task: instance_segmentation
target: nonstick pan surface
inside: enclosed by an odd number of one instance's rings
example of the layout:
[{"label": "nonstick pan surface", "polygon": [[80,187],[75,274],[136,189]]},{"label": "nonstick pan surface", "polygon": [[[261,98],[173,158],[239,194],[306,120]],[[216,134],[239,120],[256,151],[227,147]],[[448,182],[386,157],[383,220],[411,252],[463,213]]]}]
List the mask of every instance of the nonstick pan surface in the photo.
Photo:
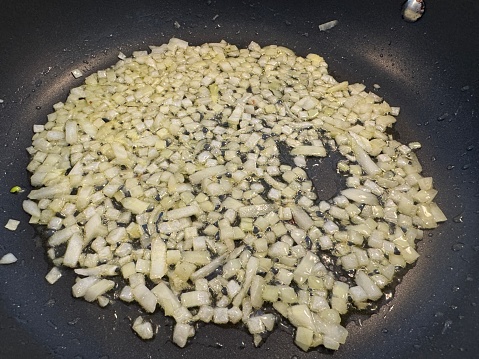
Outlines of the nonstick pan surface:
[{"label": "nonstick pan surface", "polygon": [[[0,1],[0,112],[0,256],[10,251],[20,259],[17,263],[0,267],[0,358],[329,358],[476,358],[479,350],[478,330],[479,276],[479,100],[479,6],[476,1],[428,1],[425,16],[416,23],[405,23],[400,16],[401,2],[380,0],[306,1],[110,1],[25,1]],[[155,339],[147,342],[137,339],[130,329],[130,319],[138,315],[138,307],[116,303],[104,309],[70,296],[74,275],[68,269],[56,285],[50,285],[43,279],[50,267],[42,244],[20,206],[27,193],[13,195],[8,192],[14,184],[29,189],[29,178],[25,168],[29,160],[25,148],[30,144],[33,124],[45,123],[54,103],[65,99],[70,88],[80,85],[84,79],[74,79],[70,72],[77,67],[87,74],[115,64],[119,50],[130,56],[132,51],[167,42],[172,37],[178,37],[197,45],[222,39],[243,47],[253,40],[261,45],[278,44],[289,47],[302,57],[311,52],[323,55],[336,79],[364,83],[370,91],[375,83],[381,86],[376,92],[401,110],[396,127],[401,142],[420,141],[424,147],[418,153],[426,175],[434,177],[438,193],[437,201],[450,220],[428,233],[418,247],[421,257],[397,287],[394,299],[370,317],[355,317],[347,326],[350,333],[347,343],[334,353],[319,349],[306,353],[295,347],[288,327],[277,329],[260,348],[254,348],[251,336],[238,327],[203,326],[188,346],[181,350],[169,341],[173,323],[159,314],[153,318],[159,329]],[[22,223],[14,233],[3,228],[9,218],[19,219]],[[317,25],[335,19],[340,22],[332,29],[321,33]]]}]

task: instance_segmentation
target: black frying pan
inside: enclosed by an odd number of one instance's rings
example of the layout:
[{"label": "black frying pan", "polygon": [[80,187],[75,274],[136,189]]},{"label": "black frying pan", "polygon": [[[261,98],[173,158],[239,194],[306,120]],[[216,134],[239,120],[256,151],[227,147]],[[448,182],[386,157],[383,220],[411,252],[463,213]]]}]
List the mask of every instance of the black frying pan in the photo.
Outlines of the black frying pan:
[{"label": "black frying pan", "polygon": [[[222,40],[245,47],[252,39],[262,45],[279,44],[292,48],[301,56],[311,52],[322,54],[330,65],[331,73],[340,80],[363,81],[371,91],[375,83],[381,84],[379,94],[402,109],[396,128],[403,144],[417,139],[424,145],[419,154],[425,174],[433,176],[439,193],[437,201],[451,220],[428,234],[419,247],[420,259],[397,288],[395,298],[371,317],[358,317],[348,324],[349,338],[333,358],[472,358],[478,355],[479,205],[479,121],[479,8],[476,0],[428,1],[425,16],[415,24],[404,23],[400,15],[401,0],[286,1],[240,2],[214,0],[210,1],[45,1],[0,1],[0,98],[4,100],[0,107],[0,255],[11,251],[20,259],[16,264],[0,267],[0,358],[224,358],[306,358],[329,357],[332,353],[319,349],[305,354],[294,346],[289,329],[276,330],[259,350],[253,347],[251,336],[239,328],[205,325],[185,349],[180,349],[170,342],[172,323],[159,314],[153,318],[160,328],[155,340],[144,342],[136,338],[130,328],[130,318],[138,315],[138,307],[117,303],[105,309],[71,297],[70,290],[74,276],[68,270],[55,286],[47,284],[44,277],[50,267],[41,244],[20,205],[26,194],[13,195],[8,192],[14,184],[28,188],[26,148],[30,142],[33,124],[44,123],[54,103],[66,98],[69,88],[79,85],[84,79],[74,80],[69,71],[79,67],[87,74],[115,63],[120,50],[127,54],[151,44],[158,45],[175,36],[196,44]],[[9,217],[22,220],[16,233],[3,228]],[[319,32],[318,24],[335,19],[340,23],[328,32]]]}]

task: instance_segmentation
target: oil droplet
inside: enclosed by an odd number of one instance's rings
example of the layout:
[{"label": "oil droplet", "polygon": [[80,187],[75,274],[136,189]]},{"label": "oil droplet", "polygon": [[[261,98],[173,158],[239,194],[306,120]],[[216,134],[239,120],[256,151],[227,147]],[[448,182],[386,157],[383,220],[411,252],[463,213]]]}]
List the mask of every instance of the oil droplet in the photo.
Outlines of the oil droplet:
[{"label": "oil droplet", "polygon": [[35,106],[36,110],[40,110],[41,108],[41,106],[36,106],[36,108]]},{"label": "oil droplet", "polygon": [[463,223],[463,215],[462,213],[458,215],[453,218],[453,222],[456,223]]},{"label": "oil droplet", "polygon": [[470,151],[474,149],[474,146],[473,145],[469,145],[466,149],[468,151]]},{"label": "oil droplet", "polygon": [[441,312],[437,312],[433,315],[436,317],[442,317],[444,314]]},{"label": "oil droplet", "polygon": [[452,246],[452,250],[456,252],[461,251],[463,249],[464,249],[465,244],[461,242],[458,242]]},{"label": "oil droplet", "polygon": [[222,349],[223,348],[223,344],[222,344],[218,342],[216,342],[214,346],[214,347],[218,349]]},{"label": "oil droplet", "polygon": [[453,286],[452,289],[453,292],[456,292],[460,290],[460,287],[456,286]]},{"label": "oil droplet", "polygon": [[453,165],[448,165],[447,168],[447,170],[451,170],[455,168],[455,166]]},{"label": "oil droplet", "polygon": [[297,359],[299,358],[295,355],[294,355],[290,358],[293,359]]},{"label": "oil droplet", "polygon": [[386,328],[384,328],[380,331],[383,331],[381,332],[385,334],[388,333],[388,329]]},{"label": "oil droplet", "polygon": [[242,341],[238,348],[241,350],[245,349],[246,346],[244,342]]},{"label": "oil droplet", "polygon": [[462,166],[463,171],[464,170],[467,170],[470,166],[470,164],[466,164]]},{"label": "oil droplet", "polygon": [[450,308],[454,310],[455,310],[459,307],[455,305],[451,305]]}]

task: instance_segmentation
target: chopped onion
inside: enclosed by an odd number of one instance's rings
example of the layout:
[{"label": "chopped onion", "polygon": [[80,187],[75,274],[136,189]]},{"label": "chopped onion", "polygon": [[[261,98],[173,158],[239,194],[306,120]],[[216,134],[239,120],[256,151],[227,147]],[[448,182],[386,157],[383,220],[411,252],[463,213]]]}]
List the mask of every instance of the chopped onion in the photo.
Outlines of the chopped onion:
[{"label": "chopped onion", "polygon": [[338,24],[338,20],[334,20],[321,24],[318,26],[320,31],[325,31],[330,29],[334,27]]},{"label": "chopped onion", "polygon": [[[364,309],[379,299],[396,274],[396,267],[405,267],[419,258],[415,242],[423,237],[423,229],[431,229],[447,219],[435,201],[437,194],[431,177],[425,177],[415,152],[422,146],[418,143],[401,144],[385,131],[395,123],[400,108],[390,106],[374,93],[365,92],[365,85],[337,82],[328,72],[323,58],[313,53],[299,59],[291,50],[275,45],[262,47],[253,42],[244,50],[223,41],[194,47],[179,39],[171,39],[169,43],[134,52],[131,59],[120,53],[118,64],[88,76],[83,85],[72,89],[65,103],[56,103],[46,125],[35,125],[29,153],[32,190],[22,205],[32,223],[46,226],[53,233],[48,239],[48,256],[56,266],[70,267],[79,276],[72,288],[73,295],[106,307],[115,297],[139,304],[143,313],[155,313],[157,306],[174,319],[173,342],[183,348],[195,333],[195,322],[242,323],[252,333],[254,345],[260,345],[268,331],[273,331],[278,316],[284,316],[296,329],[294,343],[305,351],[320,345],[336,351],[349,334],[340,321],[350,308]],[[336,169],[346,177],[347,188],[342,188],[329,200],[320,201],[308,173],[311,157],[327,157],[333,150],[342,156]],[[153,338],[154,325],[139,315],[131,326],[141,339]],[[352,273],[350,281],[331,269],[331,262]],[[45,277],[51,284],[60,278],[61,271],[55,266]],[[335,20],[318,26],[323,32],[339,22]],[[5,255],[0,263],[12,263],[16,257]],[[18,224],[13,220],[6,227],[14,230]],[[275,310],[264,312],[265,303]],[[74,77],[82,76],[81,71],[73,70]],[[119,276],[118,282],[106,278]]]},{"label": "chopped onion", "polygon": [[83,76],[83,75],[82,71],[78,69],[75,69],[71,72],[72,74],[75,78],[79,78]]},{"label": "chopped onion", "polygon": [[44,278],[51,284],[53,284],[58,281],[58,280],[62,275],[62,274],[58,268],[59,267],[53,267]]},{"label": "chopped onion", "polygon": [[11,253],[8,253],[4,255],[0,258],[0,264],[4,265],[9,264],[15,263],[17,260],[16,256]]},{"label": "chopped onion", "polygon": [[151,323],[144,320],[142,316],[138,316],[133,323],[132,328],[142,339],[149,339],[153,338],[154,333],[153,331],[153,327]]},{"label": "chopped onion", "polygon": [[15,231],[18,227],[20,223],[20,221],[14,219],[10,219],[7,221],[7,225],[6,223],[5,228],[11,231]]}]

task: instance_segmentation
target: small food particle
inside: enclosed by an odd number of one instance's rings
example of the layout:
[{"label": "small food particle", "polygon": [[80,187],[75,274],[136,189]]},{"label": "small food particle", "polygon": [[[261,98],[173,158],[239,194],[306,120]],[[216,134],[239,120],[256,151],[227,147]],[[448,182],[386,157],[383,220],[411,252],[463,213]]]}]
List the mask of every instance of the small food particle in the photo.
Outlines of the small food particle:
[{"label": "small food particle", "polygon": [[46,280],[51,284],[53,284],[59,280],[62,275],[62,274],[58,267],[52,267],[52,268],[47,274],[45,277]]},{"label": "small food particle", "polygon": [[20,221],[13,219],[9,219],[6,225],[5,224],[5,228],[11,231],[15,231],[18,227],[20,223]]},{"label": "small food particle", "polygon": [[151,323],[147,321],[145,321],[143,317],[139,316],[140,317],[137,317],[133,323],[132,328],[141,338],[146,340],[149,339],[153,338],[154,334],[153,328]]},{"label": "small food particle", "polygon": [[11,264],[17,262],[17,258],[12,253],[8,253],[4,255],[0,258],[0,264],[4,265]]},{"label": "small food particle", "polygon": [[42,132],[44,129],[44,125],[33,125],[33,132],[36,133]]},{"label": "small food particle", "polygon": [[83,76],[83,75],[82,71],[78,69],[74,69],[72,72],[72,74],[75,78],[79,78]]},{"label": "small food particle", "polygon": [[321,24],[318,26],[320,31],[325,31],[330,29],[334,27],[338,24],[338,20],[334,20]]},{"label": "small food particle", "polygon": [[15,186],[10,189],[10,193],[20,193],[25,191],[19,186]]}]

